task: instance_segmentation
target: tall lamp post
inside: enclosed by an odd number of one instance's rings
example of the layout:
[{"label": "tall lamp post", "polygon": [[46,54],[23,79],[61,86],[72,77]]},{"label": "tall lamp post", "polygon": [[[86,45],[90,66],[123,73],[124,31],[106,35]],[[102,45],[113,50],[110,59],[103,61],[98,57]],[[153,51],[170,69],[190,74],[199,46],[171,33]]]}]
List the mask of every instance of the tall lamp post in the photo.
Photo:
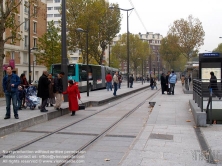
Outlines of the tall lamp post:
[{"label": "tall lamp post", "polygon": [[87,98],[89,95],[89,74],[88,76],[89,72],[88,59],[88,31],[86,30],[81,29],[83,28],[77,28],[76,31],[81,32],[82,32],[86,33],[86,49],[87,63]]},{"label": "tall lamp post", "polygon": [[[64,79],[63,80],[63,90],[67,89],[68,83],[68,66],[67,68],[68,64],[67,52],[66,37],[66,0],[62,0],[62,19],[61,17],[62,21],[61,26],[62,26],[61,30],[63,31],[61,31],[62,35],[61,33],[62,41],[61,39],[62,44],[62,48],[61,52],[62,54],[61,59],[62,63],[61,66],[61,70],[65,73],[64,77],[66,78]],[[64,100],[64,101],[68,101],[67,95],[65,95]]]},{"label": "tall lamp post", "polygon": [[[130,11],[134,9],[135,8],[127,9],[118,8],[119,10],[126,11],[127,13],[127,86],[129,89],[129,20],[128,17],[129,19],[128,13]],[[116,7],[109,7],[110,9],[114,9]]]}]

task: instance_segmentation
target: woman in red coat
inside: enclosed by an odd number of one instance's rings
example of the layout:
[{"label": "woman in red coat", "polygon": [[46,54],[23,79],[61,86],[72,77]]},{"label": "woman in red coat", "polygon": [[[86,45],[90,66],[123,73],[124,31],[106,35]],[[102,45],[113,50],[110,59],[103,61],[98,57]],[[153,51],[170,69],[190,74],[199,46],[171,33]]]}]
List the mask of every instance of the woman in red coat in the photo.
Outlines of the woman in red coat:
[{"label": "woman in red coat", "polygon": [[[78,100],[79,98],[80,99],[81,98],[80,95],[78,88],[78,87],[75,82],[74,84],[72,80],[69,80],[68,83],[69,85],[66,91],[62,93],[64,94],[68,94],[69,108],[70,112],[71,110],[72,112],[71,116],[74,116],[75,115],[75,111],[78,111],[79,109]],[[78,99],[76,98],[78,97]]]}]

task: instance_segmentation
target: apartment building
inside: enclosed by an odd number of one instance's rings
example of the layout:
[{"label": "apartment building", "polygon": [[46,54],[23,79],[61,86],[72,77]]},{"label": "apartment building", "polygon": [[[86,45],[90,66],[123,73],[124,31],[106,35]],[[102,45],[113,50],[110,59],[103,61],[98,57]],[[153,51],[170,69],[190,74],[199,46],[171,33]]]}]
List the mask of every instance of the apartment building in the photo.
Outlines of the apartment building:
[{"label": "apartment building", "polygon": [[[31,61],[31,80],[38,80],[44,70],[46,70],[46,67],[40,64],[36,64],[36,57],[33,53],[38,53],[32,48],[38,48],[37,44],[38,40],[38,38],[42,36],[46,31],[47,27],[46,26],[47,21],[46,18],[46,0],[38,0],[34,1],[29,5],[28,0],[22,0],[20,5],[18,7],[18,14],[16,14],[15,19],[16,23],[23,23],[18,30],[18,34],[19,32],[23,40],[18,41],[14,44],[12,44],[12,40],[7,42],[4,47],[4,51],[6,56],[4,59],[4,65],[8,65],[9,63],[14,61],[15,65],[15,69],[14,70],[19,76],[23,73],[25,74],[28,79],[29,75],[28,70],[29,62],[29,47],[31,51],[30,57]],[[5,34],[4,32],[4,37],[10,36],[11,31],[7,28]],[[30,48],[29,45],[29,29],[30,31]],[[30,9],[30,20],[28,14]],[[29,20],[30,22],[30,28],[29,25]]]}]

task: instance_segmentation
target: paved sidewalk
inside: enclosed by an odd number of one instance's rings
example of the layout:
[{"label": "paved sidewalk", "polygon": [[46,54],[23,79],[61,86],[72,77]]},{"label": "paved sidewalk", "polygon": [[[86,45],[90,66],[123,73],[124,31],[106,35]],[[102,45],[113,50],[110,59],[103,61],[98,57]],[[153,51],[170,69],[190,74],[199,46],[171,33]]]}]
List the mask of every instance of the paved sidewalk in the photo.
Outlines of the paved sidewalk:
[{"label": "paved sidewalk", "polygon": [[[176,84],[175,91],[175,95],[162,95],[161,92],[152,100],[156,103],[143,130],[139,136],[138,136],[130,150],[125,156],[120,164],[124,166],[162,166],[183,165],[181,166],[192,165],[197,166],[212,165],[205,161],[195,130],[195,123],[189,105],[189,100],[193,98],[191,94],[184,94],[180,82]],[[217,125],[213,125],[206,128],[201,128],[204,137],[209,147],[217,154],[216,159],[219,160],[217,165],[222,165],[222,157],[221,153],[222,147],[221,141],[222,135],[222,126]]]},{"label": "paved sidewalk", "polygon": [[[48,113],[44,113],[40,112],[38,108],[33,109],[35,110],[30,110],[30,108],[23,109],[18,112],[19,116],[19,119],[15,119],[12,110],[11,112],[11,119],[4,120],[4,118],[6,111],[5,106],[0,106],[0,136],[2,136],[22,129],[30,126],[44,122],[55,118],[69,113],[68,107],[68,103],[66,102],[62,104],[63,111],[58,111],[53,108],[55,107],[47,107]],[[117,93],[117,97],[113,97],[113,91],[108,91],[105,89],[94,91],[89,92],[89,97],[87,97],[86,91],[85,93],[81,93],[81,101],[84,103],[89,106],[93,104],[94,102],[94,105],[98,104],[102,104],[98,102],[104,101],[102,102],[108,102],[116,99],[121,97],[122,96],[127,95],[127,93],[132,93],[140,89],[145,88],[149,86],[149,82],[142,85],[141,83],[134,83],[134,88],[127,88],[127,86],[125,82],[122,85],[121,89],[118,89]],[[11,111],[12,107],[11,105]]]}]

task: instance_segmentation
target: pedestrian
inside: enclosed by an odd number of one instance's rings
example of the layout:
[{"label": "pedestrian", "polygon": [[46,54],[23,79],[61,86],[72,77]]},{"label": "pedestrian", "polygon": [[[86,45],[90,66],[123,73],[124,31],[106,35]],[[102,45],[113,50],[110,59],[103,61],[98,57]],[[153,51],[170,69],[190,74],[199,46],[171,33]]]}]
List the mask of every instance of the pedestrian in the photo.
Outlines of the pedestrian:
[{"label": "pedestrian", "polygon": [[117,88],[117,84],[119,83],[118,78],[118,72],[116,72],[113,77],[113,79],[114,91],[113,95],[116,96]]},{"label": "pedestrian", "polygon": [[26,92],[25,94],[25,89],[29,87],[29,84],[24,73],[23,72],[20,76],[21,84],[23,88],[24,91],[22,101],[22,106],[20,107],[26,107],[24,106],[25,104],[25,96]]},{"label": "pedestrian", "polygon": [[62,95],[63,91],[63,83],[62,78],[63,78],[65,74],[64,72],[60,72],[57,76],[58,77],[54,78],[54,82],[53,91],[55,94],[56,99],[54,108],[57,110],[60,110],[61,109],[61,105],[63,101],[63,93]]},{"label": "pedestrian", "polygon": [[163,72],[161,75],[161,84],[162,94],[166,94],[164,92],[166,89],[166,81],[165,74]]},{"label": "pedestrian", "polygon": [[173,72],[175,71],[172,71],[169,77],[168,82],[170,84],[170,88],[169,95],[172,95],[170,94],[174,95],[174,93],[175,85],[177,81],[177,77],[175,73]]},{"label": "pedestrian", "polygon": [[22,107],[22,102],[24,94],[25,93],[23,88],[21,84],[18,86],[17,97],[17,104],[18,110],[22,110],[21,105]]},{"label": "pedestrian", "polygon": [[154,79],[151,75],[150,81],[150,85],[152,91],[154,88]]},{"label": "pedestrian", "polygon": [[153,86],[153,90],[155,86],[157,91],[158,88],[157,87],[157,79],[155,78],[153,78],[154,81]]},{"label": "pedestrian", "polygon": [[170,90],[169,78],[170,72],[171,71],[168,71],[166,77],[166,84],[167,94],[169,94]]},{"label": "pedestrian", "polygon": [[210,73],[211,77],[210,79],[210,83],[208,87],[208,88],[212,88],[212,92],[217,96],[215,97],[218,97],[220,101],[221,97],[218,91],[217,81],[217,77],[213,74],[215,73],[211,71]]},{"label": "pedestrian", "polygon": [[80,110],[79,109],[78,98],[79,100],[81,99],[78,87],[76,84],[76,83],[73,82],[73,80],[69,80],[68,83],[68,87],[66,91],[62,93],[64,94],[68,94],[69,109],[72,113],[71,116],[74,116],[76,111]]},{"label": "pedestrian", "polygon": [[119,87],[117,88],[121,89],[122,77],[121,75],[118,75],[118,77],[119,85],[118,83]]},{"label": "pedestrian", "polygon": [[134,79],[132,74],[129,79],[130,87],[131,88],[133,88],[133,85]]},{"label": "pedestrian", "polygon": [[108,92],[110,88],[111,92],[112,90],[112,77],[109,71],[108,74],[107,73],[105,80],[106,78],[106,86]]},{"label": "pedestrian", "polygon": [[51,82],[48,78],[48,73],[47,71],[43,71],[43,73],[41,77],[39,78],[38,87],[37,97],[43,98],[42,99],[42,103],[40,107],[40,111],[43,112],[48,112],[48,110],[46,110],[47,101],[49,97],[49,85]]},{"label": "pedestrian", "polygon": [[49,90],[49,97],[47,101],[47,106],[46,104],[47,108],[49,106],[53,107],[53,104],[55,104],[55,96],[53,92],[54,78],[53,80],[52,75],[51,72],[48,76],[49,81],[50,79]]},{"label": "pedestrian", "polygon": [[18,113],[17,100],[17,95],[18,87],[20,84],[20,79],[16,74],[12,73],[12,69],[14,69],[10,66],[8,66],[6,70],[6,73],[8,73],[4,76],[2,84],[5,96],[6,102],[6,114],[4,119],[10,119],[11,111],[10,109],[11,103],[12,100],[14,115],[15,119],[19,119]]},{"label": "pedestrian", "polygon": [[183,74],[181,77],[181,81],[183,87],[184,86],[185,78]]}]

